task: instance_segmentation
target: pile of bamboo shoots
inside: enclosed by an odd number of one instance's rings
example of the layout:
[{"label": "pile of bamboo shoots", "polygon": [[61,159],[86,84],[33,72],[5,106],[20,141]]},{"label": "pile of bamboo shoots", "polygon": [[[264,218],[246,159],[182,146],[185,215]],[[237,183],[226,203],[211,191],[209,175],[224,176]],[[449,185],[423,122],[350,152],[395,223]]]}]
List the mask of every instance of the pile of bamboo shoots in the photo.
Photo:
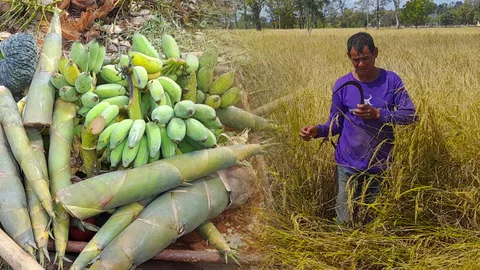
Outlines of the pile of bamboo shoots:
[{"label": "pile of bamboo shoots", "polygon": [[[255,176],[250,167],[238,167],[241,162],[264,152],[264,145],[219,143],[220,136],[224,131],[224,125],[234,129],[273,130],[277,127],[260,116],[254,115],[234,106],[239,100],[243,91],[235,85],[233,70],[215,77],[213,72],[217,61],[217,51],[209,47],[199,59],[190,54],[182,56],[173,37],[166,35],[162,36],[163,51],[162,55],[140,34],[133,35],[133,50],[112,60],[106,58],[103,45],[94,40],[85,45],[75,41],[71,49],[71,59],[62,56],[62,38],[59,17],[56,10],[43,45],[35,74],[26,97],[17,104],[7,88],[0,86],[0,222],[7,234],[26,252],[44,266],[50,258],[47,248],[49,238],[54,239],[56,253],[54,262],[62,269],[71,226],[94,228],[86,219],[107,212],[112,215],[98,230],[72,265],[71,269],[131,269],[150,259],[184,235],[195,230],[226,257],[238,262],[222,235],[209,220],[221,214],[225,209],[242,204],[234,198],[245,198],[249,191],[247,182]],[[74,152],[81,152],[81,168],[73,168],[72,161]],[[71,183],[75,175],[85,178],[81,182]]]}]

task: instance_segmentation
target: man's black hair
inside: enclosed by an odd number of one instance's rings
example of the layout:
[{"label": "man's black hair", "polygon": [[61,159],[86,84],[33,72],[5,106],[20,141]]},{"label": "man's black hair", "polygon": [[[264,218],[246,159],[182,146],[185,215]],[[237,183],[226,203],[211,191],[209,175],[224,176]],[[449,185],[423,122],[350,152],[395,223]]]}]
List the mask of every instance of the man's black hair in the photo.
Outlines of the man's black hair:
[{"label": "man's black hair", "polygon": [[373,39],[371,35],[365,32],[360,32],[353,35],[348,39],[347,44],[347,52],[350,57],[350,52],[352,47],[357,51],[362,51],[362,49],[366,46],[368,47],[369,51],[373,54],[375,47],[375,45]]}]

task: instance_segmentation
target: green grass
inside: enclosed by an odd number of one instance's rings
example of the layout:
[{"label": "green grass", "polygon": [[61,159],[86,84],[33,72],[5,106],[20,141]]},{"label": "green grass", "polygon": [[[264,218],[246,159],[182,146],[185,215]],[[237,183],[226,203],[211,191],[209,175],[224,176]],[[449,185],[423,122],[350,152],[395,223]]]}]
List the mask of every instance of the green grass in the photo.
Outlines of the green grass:
[{"label": "green grass", "polygon": [[327,143],[322,145],[320,140],[304,143],[298,135],[301,126],[326,122],[329,112],[332,87],[336,79],[353,69],[346,55],[346,40],[350,35],[364,29],[315,29],[310,37],[305,30],[244,31],[225,33],[222,41],[248,53],[238,62],[242,66],[243,86],[248,92],[249,105],[254,108],[290,93],[299,93],[293,101],[285,104],[269,117],[286,127],[275,135],[275,140],[281,144],[267,155],[269,177],[265,192],[267,200],[259,236],[266,255],[263,267],[277,269],[439,269],[473,269],[479,266],[480,230],[480,186],[479,177],[480,103],[479,90],[480,58],[478,51],[478,29],[438,29],[370,30],[380,51],[377,66],[395,71],[401,76],[417,108],[421,121],[413,126],[397,127],[393,162],[386,174],[385,190],[374,204],[364,207],[363,213],[376,215],[375,220],[367,225],[340,229],[333,224],[333,171],[334,167],[333,148]]}]

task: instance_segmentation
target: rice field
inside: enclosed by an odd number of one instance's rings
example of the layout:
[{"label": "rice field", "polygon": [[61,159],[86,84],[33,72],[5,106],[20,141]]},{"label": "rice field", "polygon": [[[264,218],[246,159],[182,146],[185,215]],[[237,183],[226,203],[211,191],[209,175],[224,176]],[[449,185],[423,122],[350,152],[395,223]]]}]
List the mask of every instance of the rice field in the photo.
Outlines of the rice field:
[{"label": "rice field", "polygon": [[268,180],[264,187],[266,206],[259,210],[263,218],[258,231],[260,244],[266,256],[262,267],[273,269],[475,269],[480,267],[480,90],[480,55],[478,51],[479,28],[437,29],[368,30],[380,51],[376,66],[394,71],[401,76],[417,109],[420,120],[415,126],[396,126],[396,140],[394,148],[394,161],[386,172],[385,188],[374,204],[362,206],[362,213],[376,216],[372,222],[351,227],[339,227],[333,224],[334,212],[334,168],[333,147],[328,143],[302,141],[298,135],[301,126],[326,122],[329,113],[332,88],[337,78],[351,71],[352,67],[346,55],[346,42],[349,36],[365,29],[314,29],[309,37],[307,30],[275,30],[231,32],[222,39],[234,40],[231,45],[246,52],[237,62],[241,67],[243,87],[248,91],[248,101],[252,109],[292,93],[295,97],[281,106],[267,118],[283,125],[283,129],[272,135],[279,144],[266,156]]}]

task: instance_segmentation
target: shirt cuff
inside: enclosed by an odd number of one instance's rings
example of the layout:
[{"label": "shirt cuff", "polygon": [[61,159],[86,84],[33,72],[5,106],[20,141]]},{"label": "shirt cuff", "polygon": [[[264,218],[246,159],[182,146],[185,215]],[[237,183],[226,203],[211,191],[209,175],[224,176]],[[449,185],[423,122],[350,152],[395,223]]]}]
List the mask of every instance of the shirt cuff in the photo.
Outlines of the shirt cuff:
[{"label": "shirt cuff", "polygon": [[379,121],[382,123],[386,123],[390,122],[390,116],[391,116],[389,111],[384,109],[379,109],[380,111]]}]

